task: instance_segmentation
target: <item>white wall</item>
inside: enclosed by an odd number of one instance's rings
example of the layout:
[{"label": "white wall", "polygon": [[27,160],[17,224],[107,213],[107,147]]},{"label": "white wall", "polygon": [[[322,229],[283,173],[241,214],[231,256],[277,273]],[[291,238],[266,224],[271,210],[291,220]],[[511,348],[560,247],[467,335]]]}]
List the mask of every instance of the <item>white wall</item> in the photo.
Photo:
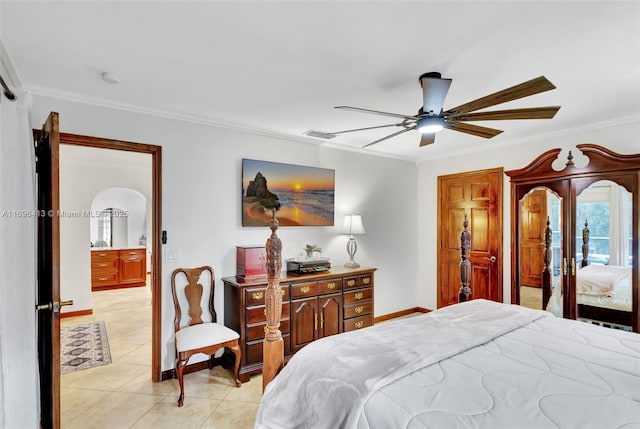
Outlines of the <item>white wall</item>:
[{"label": "white wall", "polygon": [[[466,171],[471,171],[502,167],[506,170],[522,168],[529,164],[536,157],[549,149],[562,148],[559,159],[553,166],[559,170],[563,169],[568,151],[572,150],[577,168],[587,164],[586,157],[575,148],[576,144],[587,143],[598,144],[619,153],[626,154],[640,152],[640,121],[629,123],[582,131],[535,141],[524,142],[512,147],[502,147],[497,144],[494,150],[464,154],[458,154],[454,157],[437,159],[420,163],[418,172],[419,190],[418,216],[421,220],[417,235],[422,243],[419,250],[418,293],[418,301],[420,305],[429,308],[436,308],[437,298],[436,290],[437,272],[437,203],[437,176]],[[503,229],[504,238],[503,283],[503,298],[505,302],[511,302],[510,284],[511,280],[510,193],[510,180],[505,174],[504,178]]]},{"label": "white wall", "polygon": [[[150,217],[151,213],[147,211],[147,201],[144,195],[137,191],[129,188],[110,188],[102,191],[95,197],[92,203],[92,216],[90,220],[90,234],[91,242],[94,243],[98,238],[98,219],[97,214],[101,211],[107,208],[117,208],[127,213],[121,217],[115,217],[114,220],[126,221],[120,233],[125,235],[123,247],[138,247],[141,235],[147,235],[147,224],[151,222]],[[123,151],[123,159],[132,154]],[[149,170],[147,174],[152,174]],[[116,247],[113,243],[111,247]]]},{"label": "white wall", "polygon": [[[356,259],[361,265],[377,267],[374,315],[382,315],[417,306],[417,281],[418,243],[415,232],[417,227],[417,167],[415,163],[372,156],[211,126],[38,96],[34,96],[32,115],[33,123],[41,123],[51,110],[60,113],[60,131],[158,145],[162,146],[162,180],[163,229],[167,230],[168,241],[162,251],[178,251],[179,263],[163,262],[162,271],[163,295],[162,370],[174,368],[173,315],[169,279],[174,268],[208,264],[214,268],[217,280],[215,304],[220,317],[224,318],[222,277],[235,275],[235,246],[245,244],[263,244],[271,232],[266,228],[241,228],[241,158],[249,158],[334,169],[336,184],[335,227],[282,227],[279,231],[285,258],[297,255],[308,242],[318,244],[334,265],[341,265],[349,259],[345,249],[347,237],[339,234],[344,214],[354,212],[362,214],[367,235],[357,237],[359,247]],[[87,251],[84,260],[77,262],[89,264]],[[87,227],[84,242],[90,241]]]}]

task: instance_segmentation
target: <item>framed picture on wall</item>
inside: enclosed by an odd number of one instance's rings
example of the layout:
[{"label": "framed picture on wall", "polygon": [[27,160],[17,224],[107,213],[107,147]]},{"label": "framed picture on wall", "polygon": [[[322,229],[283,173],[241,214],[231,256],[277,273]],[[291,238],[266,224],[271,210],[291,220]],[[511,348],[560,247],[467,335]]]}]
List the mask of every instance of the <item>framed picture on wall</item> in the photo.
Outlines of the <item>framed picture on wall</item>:
[{"label": "framed picture on wall", "polygon": [[271,211],[274,206],[278,208],[277,215],[280,226],[334,226],[334,204],[335,170],[329,169],[249,159],[242,159],[242,226],[247,227],[257,226],[262,227],[267,226],[271,216]]}]

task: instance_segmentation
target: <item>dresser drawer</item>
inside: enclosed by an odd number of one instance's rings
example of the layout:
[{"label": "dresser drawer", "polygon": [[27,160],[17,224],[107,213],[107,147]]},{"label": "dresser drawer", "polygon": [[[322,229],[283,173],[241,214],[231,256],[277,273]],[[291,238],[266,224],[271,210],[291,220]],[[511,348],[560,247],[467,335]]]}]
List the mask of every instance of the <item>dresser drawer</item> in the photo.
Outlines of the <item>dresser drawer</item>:
[{"label": "dresser drawer", "polygon": [[103,272],[114,271],[118,271],[118,259],[103,259],[105,260],[93,261],[91,265],[91,269],[92,273]]},{"label": "dresser drawer", "polygon": [[[266,308],[263,304],[262,306],[247,308],[246,313],[247,318],[246,323],[249,324],[264,322],[266,322]],[[281,318],[289,318],[289,310],[290,306],[289,302],[282,302],[282,311]]]},{"label": "dresser drawer", "polygon": [[[252,341],[264,338],[265,332],[266,322],[247,326],[246,335],[246,341]],[[284,334],[290,332],[290,323],[288,318],[280,320],[280,331]]]},{"label": "dresser drawer", "polygon": [[366,274],[364,275],[348,277],[345,277],[344,282],[344,289],[367,287],[368,286],[373,286],[373,274]]},{"label": "dresser drawer", "polygon": [[[245,302],[247,306],[261,305],[265,305],[265,297],[266,287],[257,287],[255,288],[248,288],[245,290],[246,298]],[[289,299],[289,285],[280,286],[283,293],[282,298],[283,302]]]},{"label": "dresser drawer", "polygon": [[371,300],[363,302],[344,306],[344,319],[347,319],[364,315],[372,314],[372,301]]},{"label": "dresser drawer", "polygon": [[373,288],[366,288],[364,289],[359,289],[347,292],[344,293],[344,305],[348,305],[360,302],[371,299],[373,295]]},{"label": "dresser drawer", "polygon": [[341,277],[336,279],[326,280],[318,282],[318,294],[322,295],[323,294],[338,292],[342,291],[342,281]]},{"label": "dresser drawer", "polygon": [[366,316],[364,316],[347,320],[344,321],[344,332],[360,329],[366,327],[373,326],[373,318],[370,314]]},{"label": "dresser drawer", "polygon": [[144,249],[131,249],[129,250],[120,250],[119,255],[120,259],[127,260],[138,260],[146,257],[146,250]]},{"label": "dresser drawer", "polygon": [[103,251],[91,251],[91,263],[97,263],[107,261],[114,261],[118,259],[118,251],[108,250]]},{"label": "dresser drawer", "polygon": [[118,283],[118,271],[112,272],[92,273],[92,286],[97,287],[107,285],[112,285]]},{"label": "dresser drawer", "polygon": [[292,298],[298,298],[303,297],[314,296],[318,295],[318,282],[308,282],[304,283],[295,283],[291,285],[291,294]]}]

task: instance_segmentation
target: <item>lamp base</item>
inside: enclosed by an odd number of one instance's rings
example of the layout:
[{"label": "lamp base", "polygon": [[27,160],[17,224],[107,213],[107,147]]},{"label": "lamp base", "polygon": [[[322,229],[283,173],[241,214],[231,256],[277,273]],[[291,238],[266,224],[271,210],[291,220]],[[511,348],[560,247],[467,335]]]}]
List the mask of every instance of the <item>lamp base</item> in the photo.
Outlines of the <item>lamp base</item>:
[{"label": "lamp base", "polygon": [[351,268],[356,268],[360,267],[360,264],[355,262],[348,262],[344,264],[344,267]]}]

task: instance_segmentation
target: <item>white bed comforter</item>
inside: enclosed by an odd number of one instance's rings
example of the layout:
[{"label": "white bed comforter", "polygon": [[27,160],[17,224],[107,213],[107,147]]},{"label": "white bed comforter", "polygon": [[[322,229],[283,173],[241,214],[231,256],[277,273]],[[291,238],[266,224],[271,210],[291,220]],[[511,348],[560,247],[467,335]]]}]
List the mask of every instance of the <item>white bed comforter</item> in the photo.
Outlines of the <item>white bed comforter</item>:
[{"label": "white bed comforter", "polygon": [[[332,428],[377,427],[386,428],[405,427],[392,425],[376,426],[376,421],[361,417],[365,404],[377,390],[416,371],[480,345],[544,316],[544,312],[482,300],[475,300],[445,308],[429,314],[330,337],[311,343],[295,355],[266,389],[256,418],[256,428]],[[463,407],[464,399],[459,397],[459,402]]]}]

